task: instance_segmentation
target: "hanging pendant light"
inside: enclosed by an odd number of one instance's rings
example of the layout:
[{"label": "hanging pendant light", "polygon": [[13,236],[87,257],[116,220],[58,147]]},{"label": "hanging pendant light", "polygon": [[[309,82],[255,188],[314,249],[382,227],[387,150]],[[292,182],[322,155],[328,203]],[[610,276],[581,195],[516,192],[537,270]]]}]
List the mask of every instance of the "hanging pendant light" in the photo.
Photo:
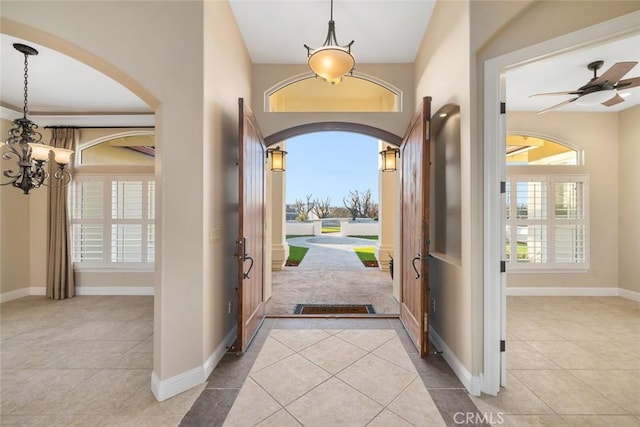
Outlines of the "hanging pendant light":
[{"label": "hanging pendant light", "polygon": [[315,74],[331,84],[336,84],[340,82],[343,76],[352,72],[355,65],[355,59],[351,52],[351,46],[355,41],[351,41],[349,44],[342,46],[338,44],[335,33],[335,23],[333,19],[333,0],[331,0],[331,10],[330,19],[328,25],[328,32],[325,40],[323,46],[313,49],[306,44],[303,46],[307,49],[308,59],[308,65]]},{"label": "hanging pendant light", "polygon": [[41,134],[37,131],[38,126],[27,118],[28,106],[28,57],[39,54],[37,50],[24,44],[16,43],[12,46],[24,55],[24,94],[23,117],[14,120],[4,145],[9,148],[1,156],[5,160],[15,159],[18,167],[17,172],[9,169],[3,171],[3,175],[10,180],[0,185],[6,185],[10,184],[28,194],[30,190],[37,188],[44,184],[48,174],[45,168],[49,158],[50,151],[54,152],[55,160],[59,169],[53,174],[53,178],[57,180],[60,186],[68,184],[71,180],[71,175],[65,166],[70,162],[70,157],[73,151],[68,149],[52,147],[43,143]]}]

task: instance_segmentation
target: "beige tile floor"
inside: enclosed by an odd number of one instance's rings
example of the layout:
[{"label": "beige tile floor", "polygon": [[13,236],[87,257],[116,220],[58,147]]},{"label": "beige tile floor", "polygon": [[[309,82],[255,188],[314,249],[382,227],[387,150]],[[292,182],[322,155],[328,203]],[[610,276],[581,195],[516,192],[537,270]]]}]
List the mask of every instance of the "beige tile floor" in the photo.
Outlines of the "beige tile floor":
[{"label": "beige tile floor", "polygon": [[507,384],[497,396],[471,397],[482,413],[502,413],[506,425],[519,426],[640,426],[640,304],[631,300],[613,297],[508,297],[507,340]]},{"label": "beige tile floor", "polygon": [[[153,297],[82,297],[56,302],[42,297],[27,297],[0,304],[0,424],[23,426],[175,426],[184,423],[184,415],[193,408],[197,398],[207,391],[213,396],[226,396],[228,406],[217,414],[223,416],[219,424],[200,423],[196,425],[221,425],[238,392],[228,388],[217,388],[213,380],[164,402],[157,402],[151,393]],[[508,297],[507,357],[508,369],[507,385],[497,397],[483,396],[472,400],[481,412],[503,416],[506,425],[640,426],[640,303],[614,297]],[[302,418],[317,413],[303,408],[319,406],[329,398],[324,395],[329,385],[345,391],[355,402],[364,401],[363,417],[368,416],[370,407],[381,409],[372,420],[391,427],[399,414],[404,423],[412,417],[399,407],[418,395],[433,409],[415,379],[399,393],[398,388],[413,378],[413,373],[394,343],[396,338],[386,330],[382,335],[391,339],[374,348],[357,339],[357,332],[322,326],[311,332],[289,332],[283,327],[265,332],[264,357],[261,351],[244,355],[237,361],[250,367],[255,362],[245,393],[245,377],[230,378],[244,394],[258,390],[275,411],[261,420],[283,425],[294,412]],[[449,381],[430,374],[422,379],[447,424],[453,426],[451,414],[459,410],[459,403],[444,402]],[[279,388],[272,372],[289,366],[289,358],[296,378],[282,377],[280,382],[291,381],[291,390]],[[390,390],[377,381],[383,366],[401,374],[397,383],[390,379]],[[335,353],[329,345],[339,343],[341,356],[354,362],[340,370],[346,361],[327,357],[326,352]],[[327,325],[340,319],[300,319],[303,325]],[[353,319],[357,331],[366,330],[366,319]],[[208,419],[206,406],[195,419]],[[362,389],[366,370],[370,383]],[[277,319],[285,327],[288,319]],[[215,378],[223,367],[214,369]],[[399,357],[392,360],[387,351]],[[311,362],[317,369],[307,369]]]},{"label": "beige tile floor", "polygon": [[225,426],[404,426],[442,426],[446,425],[436,406],[403,346],[395,330],[391,329],[367,330],[341,329],[272,329],[225,421]]},{"label": "beige tile floor", "polygon": [[176,426],[204,388],[202,385],[163,402],[157,402],[150,390],[150,378],[152,367],[153,296],[83,296],[61,301],[55,301],[42,297],[31,296],[4,303],[0,307],[0,425],[25,426]]},{"label": "beige tile floor", "polygon": [[300,237],[288,239],[288,244],[310,248],[298,267],[287,267],[282,271],[272,272],[273,294],[266,307],[268,315],[290,315],[294,313],[296,304],[311,303],[372,304],[377,314],[399,314],[399,303],[393,298],[392,281],[389,273],[374,267],[365,267],[354,252],[354,248],[360,246],[374,246],[377,242],[371,240],[333,235],[324,235],[320,236]]}]

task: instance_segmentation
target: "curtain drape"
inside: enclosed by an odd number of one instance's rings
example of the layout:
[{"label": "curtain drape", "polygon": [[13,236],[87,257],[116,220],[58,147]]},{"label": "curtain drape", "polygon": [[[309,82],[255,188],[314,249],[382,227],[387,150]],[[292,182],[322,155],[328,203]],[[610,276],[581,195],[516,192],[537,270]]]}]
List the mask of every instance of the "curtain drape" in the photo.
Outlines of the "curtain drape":
[{"label": "curtain drape", "polygon": [[[53,299],[65,299],[75,296],[75,289],[73,267],[71,257],[71,241],[68,208],[68,198],[69,186],[56,186],[56,180],[51,178],[58,167],[53,159],[49,163],[49,175],[48,232],[48,246],[47,279],[46,296]],[[52,133],[51,146],[58,148],[75,149],[79,135],[79,130],[74,128],[53,128]],[[68,167],[72,169],[72,161]]]}]

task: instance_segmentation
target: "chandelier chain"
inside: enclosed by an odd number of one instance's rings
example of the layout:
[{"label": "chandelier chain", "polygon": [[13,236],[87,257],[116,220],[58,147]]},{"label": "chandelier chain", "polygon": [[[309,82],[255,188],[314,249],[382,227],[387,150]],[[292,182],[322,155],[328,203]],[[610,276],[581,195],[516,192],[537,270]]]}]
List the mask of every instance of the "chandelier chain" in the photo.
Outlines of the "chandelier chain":
[{"label": "chandelier chain", "polygon": [[25,54],[24,57],[24,104],[23,108],[24,118],[26,118],[28,110],[28,55]]}]

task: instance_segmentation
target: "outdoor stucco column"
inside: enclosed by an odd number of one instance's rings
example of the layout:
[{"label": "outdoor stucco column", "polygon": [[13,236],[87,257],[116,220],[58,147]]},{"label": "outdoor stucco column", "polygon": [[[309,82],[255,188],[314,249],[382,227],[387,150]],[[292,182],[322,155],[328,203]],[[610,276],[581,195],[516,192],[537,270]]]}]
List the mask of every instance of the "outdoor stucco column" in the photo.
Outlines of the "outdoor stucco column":
[{"label": "outdoor stucco column", "polygon": [[[268,184],[267,189],[271,192],[270,203],[266,208],[270,210],[271,216],[271,226],[272,231],[271,236],[271,250],[272,254],[271,261],[272,271],[278,271],[283,270],[289,254],[289,247],[286,241],[286,226],[285,222],[286,218],[285,211],[286,210],[285,195],[286,171],[280,172],[271,172],[271,160],[270,156],[267,166]],[[284,142],[277,144],[284,150]]]},{"label": "outdoor stucco column", "polygon": [[380,268],[384,271],[389,271],[389,261],[394,255],[394,214],[396,199],[395,183],[397,172],[383,172],[379,170],[379,205],[378,218],[380,230],[378,244],[376,247],[376,256],[378,260]]}]

